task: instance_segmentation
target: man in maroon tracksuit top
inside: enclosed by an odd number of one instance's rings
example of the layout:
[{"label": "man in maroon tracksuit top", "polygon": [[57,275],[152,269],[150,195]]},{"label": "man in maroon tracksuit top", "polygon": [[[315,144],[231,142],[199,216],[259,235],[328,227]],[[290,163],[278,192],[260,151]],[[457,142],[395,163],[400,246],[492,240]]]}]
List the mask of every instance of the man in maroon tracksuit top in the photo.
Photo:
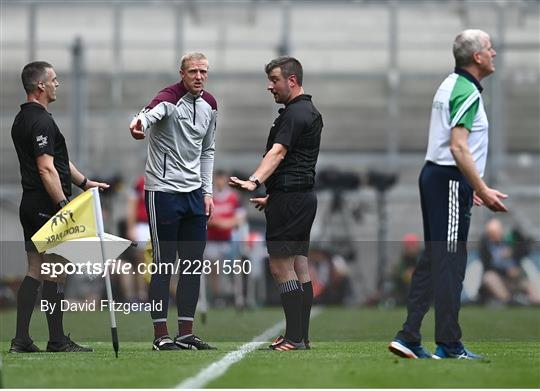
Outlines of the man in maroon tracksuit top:
[{"label": "man in maroon tracksuit top", "polygon": [[[151,312],[154,328],[153,350],[166,350],[189,349],[200,350],[213,348],[193,334],[192,328],[200,287],[200,274],[193,273],[197,262],[202,262],[206,240],[206,224],[213,211],[212,186],[212,175],[214,158],[217,109],[216,99],[203,88],[208,76],[208,61],[202,53],[189,53],[182,57],[180,71],[181,81],[162,90],[130,123],[130,132],[135,139],[149,137],[147,161],[145,171],[145,200],[148,213],[153,252],[153,261],[158,267],[158,272],[152,275],[149,290],[149,300],[155,304],[161,304],[161,308]],[[171,340],[167,328],[167,316],[170,279],[177,256],[180,264],[176,298],[178,311],[178,335]]]}]

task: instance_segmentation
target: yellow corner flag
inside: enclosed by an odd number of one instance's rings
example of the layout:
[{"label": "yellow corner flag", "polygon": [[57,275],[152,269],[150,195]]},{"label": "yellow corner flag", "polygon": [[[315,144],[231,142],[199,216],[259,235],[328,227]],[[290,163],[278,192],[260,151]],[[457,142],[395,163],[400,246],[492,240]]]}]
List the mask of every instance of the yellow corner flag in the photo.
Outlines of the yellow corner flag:
[{"label": "yellow corner flag", "polygon": [[37,249],[41,253],[65,241],[80,238],[95,236],[97,235],[92,188],[81,194],[70,202],[59,211],[40,228],[31,238]]}]

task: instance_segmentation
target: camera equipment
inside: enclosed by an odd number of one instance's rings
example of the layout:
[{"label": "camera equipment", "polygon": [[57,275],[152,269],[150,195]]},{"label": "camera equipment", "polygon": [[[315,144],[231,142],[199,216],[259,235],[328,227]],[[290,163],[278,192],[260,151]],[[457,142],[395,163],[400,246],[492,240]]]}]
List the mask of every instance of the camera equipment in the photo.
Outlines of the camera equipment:
[{"label": "camera equipment", "polygon": [[[353,224],[362,218],[362,209],[360,205],[345,211],[345,192],[356,190],[363,186],[368,186],[376,190],[377,200],[378,229],[377,233],[378,247],[378,265],[377,286],[382,288],[387,261],[387,251],[386,246],[388,231],[387,202],[386,194],[389,189],[396,184],[398,177],[397,173],[371,170],[364,174],[360,174],[350,171],[344,171],[334,168],[326,168],[318,173],[316,190],[329,190],[333,193],[330,205],[325,211],[321,219],[321,237],[336,244],[341,251],[337,251],[346,258],[354,260],[356,253],[354,242],[358,239],[354,237]],[[341,237],[328,231],[332,228],[332,223],[336,216],[340,218],[340,223],[343,228]]]}]

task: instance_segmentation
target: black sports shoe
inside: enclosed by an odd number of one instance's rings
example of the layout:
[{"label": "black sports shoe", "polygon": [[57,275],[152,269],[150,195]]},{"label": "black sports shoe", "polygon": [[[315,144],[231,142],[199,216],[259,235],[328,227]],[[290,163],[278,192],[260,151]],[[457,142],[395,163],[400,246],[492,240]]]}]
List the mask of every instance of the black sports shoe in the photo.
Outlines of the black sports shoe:
[{"label": "black sports shoe", "polygon": [[70,339],[70,334],[67,335],[62,341],[58,342],[49,341],[47,345],[46,351],[49,352],[93,352],[93,348],[84,347],[79,345]]},{"label": "black sports shoe", "polygon": [[179,350],[179,348],[171,338],[167,335],[154,339],[153,344],[153,350],[159,351],[166,350]]},{"label": "black sports shoe", "polygon": [[9,351],[9,353],[37,353],[42,352],[33,342],[31,339],[24,341],[15,338],[11,340],[11,345]]},{"label": "black sports shoe", "polygon": [[192,334],[185,337],[176,336],[174,342],[180,349],[189,350],[214,350],[218,348],[212,346],[205,342],[200,338]]}]

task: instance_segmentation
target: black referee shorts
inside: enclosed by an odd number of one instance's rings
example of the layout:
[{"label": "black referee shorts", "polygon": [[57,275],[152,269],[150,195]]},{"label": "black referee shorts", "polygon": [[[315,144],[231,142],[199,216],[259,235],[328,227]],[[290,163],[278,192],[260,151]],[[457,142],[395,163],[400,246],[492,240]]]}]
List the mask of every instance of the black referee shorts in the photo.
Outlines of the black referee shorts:
[{"label": "black referee shorts", "polygon": [[23,228],[25,244],[25,250],[28,252],[38,252],[31,238],[57,211],[57,207],[52,201],[47,193],[35,191],[37,192],[23,192],[22,200],[20,204],[19,213],[20,220]]},{"label": "black referee shorts", "polygon": [[317,198],[313,191],[306,192],[274,192],[269,195],[268,201],[265,212],[267,222],[266,237],[268,251],[271,256],[291,256],[300,255],[307,256],[309,248],[310,234],[312,225],[316,214],[317,206]]}]

